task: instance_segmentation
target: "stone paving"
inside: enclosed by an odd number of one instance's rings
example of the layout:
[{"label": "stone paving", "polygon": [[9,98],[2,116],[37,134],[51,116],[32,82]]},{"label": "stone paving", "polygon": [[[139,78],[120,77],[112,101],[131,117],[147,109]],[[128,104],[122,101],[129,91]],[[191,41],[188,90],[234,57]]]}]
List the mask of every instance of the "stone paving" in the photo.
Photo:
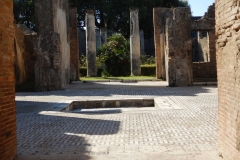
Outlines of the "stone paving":
[{"label": "stone paving", "polygon": [[[59,160],[63,159],[76,160],[134,160],[205,160],[216,160],[220,159],[217,151],[218,144],[217,135],[217,86],[200,86],[171,88],[166,86],[166,82],[144,82],[132,83],[110,82],[87,83],[75,82],[62,90],[58,91],[27,93],[16,93],[17,115],[17,123],[18,155],[16,160],[36,160],[40,159],[49,160]],[[65,112],[59,111],[70,103],[75,100],[113,99],[116,98],[157,98],[162,102],[169,104],[165,106],[138,108],[129,107],[125,108],[78,109],[71,112]],[[174,107],[165,107],[167,106],[176,106]]]}]

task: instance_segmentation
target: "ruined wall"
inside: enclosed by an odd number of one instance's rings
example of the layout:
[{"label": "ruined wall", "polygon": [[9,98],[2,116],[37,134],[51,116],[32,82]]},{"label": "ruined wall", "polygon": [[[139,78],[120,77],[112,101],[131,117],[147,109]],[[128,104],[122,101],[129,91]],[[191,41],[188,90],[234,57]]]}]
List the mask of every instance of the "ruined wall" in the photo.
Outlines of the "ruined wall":
[{"label": "ruined wall", "polygon": [[71,67],[70,65],[71,70],[70,75],[71,73],[71,80],[79,80],[79,48],[78,33],[77,16],[77,8],[70,8],[69,18],[70,34],[70,59]]},{"label": "ruined wall", "polygon": [[56,90],[60,89],[70,83],[70,51],[69,28],[69,15],[68,0],[36,0],[35,5],[36,20],[38,28],[38,40],[35,44],[35,48],[37,56],[37,60],[35,68],[35,86],[37,91]]},{"label": "ruined wall", "polygon": [[196,78],[215,78],[217,77],[216,56],[216,50],[215,43],[216,39],[215,32],[215,4],[209,6],[208,10],[205,14],[204,16],[199,19],[195,20],[192,21],[191,26],[191,30],[197,32],[198,36],[197,37],[197,45],[196,50],[193,49],[193,77]]},{"label": "ruined wall", "polygon": [[14,68],[14,31],[13,20],[14,22],[13,15],[13,0],[1,0],[0,3],[0,159],[7,160],[11,160],[15,157],[17,152],[16,129],[16,118],[15,97],[15,91]]},{"label": "ruined wall", "polygon": [[216,57],[216,51],[215,40],[216,42],[215,30],[211,30],[213,31],[209,31],[208,34],[209,39],[208,40],[208,45],[207,45],[209,52],[209,62],[193,62],[193,77],[196,78],[211,78],[215,79],[217,78],[217,74]]},{"label": "ruined wall", "polygon": [[166,8],[154,8],[153,10],[153,14],[154,32],[155,52],[156,64],[156,76],[158,79],[162,78],[166,79],[165,59],[165,34],[166,36],[165,25],[166,20],[168,17],[172,17],[172,9]]},{"label": "ruined wall", "polygon": [[19,25],[15,25],[15,35],[14,39],[15,57],[15,63],[14,61],[15,69],[15,80],[16,84],[22,83],[23,82],[27,80],[34,80],[35,71],[34,70],[35,63],[36,59],[36,55],[33,48],[33,40],[36,39],[36,33],[27,28],[25,25],[17,24]]},{"label": "ruined wall", "polygon": [[217,50],[217,67],[218,75],[219,111],[218,119],[219,121],[219,150],[225,160],[239,160],[240,154],[240,89],[240,26],[240,0],[216,0],[216,26],[217,42],[216,46]]},{"label": "ruined wall", "polygon": [[168,18],[166,21],[166,51],[165,55],[166,75],[169,87],[170,86],[187,86],[192,85],[193,81],[192,68],[192,41],[190,31],[191,33],[191,19],[190,8],[174,8],[173,13],[173,18]]},{"label": "ruined wall", "polygon": [[209,36],[207,31],[198,31],[198,45],[197,49],[199,54],[198,55],[197,59],[199,60],[197,61],[208,62],[210,61],[209,48],[209,43],[208,39],[209,41]]}]

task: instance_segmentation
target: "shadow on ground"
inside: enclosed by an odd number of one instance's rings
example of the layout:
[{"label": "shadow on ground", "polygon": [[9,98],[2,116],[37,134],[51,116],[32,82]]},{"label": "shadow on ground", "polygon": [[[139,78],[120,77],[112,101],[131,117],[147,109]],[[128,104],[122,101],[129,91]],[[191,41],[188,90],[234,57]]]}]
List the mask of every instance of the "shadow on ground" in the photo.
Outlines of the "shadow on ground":
[{"label": "shadow on ground", "polygon": [[89,154],[91,151],[91,144],[87,140],[83,138],[83,134],[86,138],[86,135],[92,136],[103,135],[109,135],[117,133],[119,129],[120,123],[119,121],[114,121],[94,119],[81,118],[71,117],[73,115],[66,113],[60,115],[56,114],[56,115],[30,114],[21,114],[17,115],[17,131],[18,155],[16,160],[31,159],[82,159],[86,160],[90,159]]}]

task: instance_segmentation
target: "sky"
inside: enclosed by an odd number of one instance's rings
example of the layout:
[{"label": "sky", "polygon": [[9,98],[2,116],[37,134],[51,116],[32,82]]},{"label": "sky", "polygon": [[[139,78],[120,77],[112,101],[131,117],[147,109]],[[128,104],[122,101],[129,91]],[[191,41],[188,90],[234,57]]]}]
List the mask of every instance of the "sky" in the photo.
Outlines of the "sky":
[{"label": "sky", "polygon": [[188,0],[189,5],[190,4],[193,17],[194,16],[203,16],[207,10],[209,8],[207,7],[211,5],[216,1],[214,0]]}]

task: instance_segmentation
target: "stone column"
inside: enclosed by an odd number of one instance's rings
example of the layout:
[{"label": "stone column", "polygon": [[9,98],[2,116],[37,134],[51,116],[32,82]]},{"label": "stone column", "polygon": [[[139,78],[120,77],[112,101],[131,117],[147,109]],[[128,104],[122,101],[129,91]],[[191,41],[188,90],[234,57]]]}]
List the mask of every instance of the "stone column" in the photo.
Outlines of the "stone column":
[{"label": "stone column", "polygon": [[141,68],[140,51],[140,43],[139,26],[138,13],[138,9],[136,8],[130,8],[130,48],[131,66],[131,75],[133,76],[137,76],[141,75]]},{"label": "stone column", "polygon": [[100,30],[101,42],[101,46],[107,42],[107,29],[105,28],[101,28]]},{"label": "stone column", "polygon": [[95,25],[95,21],[94,10],[88,10],[87,9],[85,18],[86,34],[86,47],[87,65],[87,76],[91,77],[93,76],[97,76],[96,59],[96,40]]}]

